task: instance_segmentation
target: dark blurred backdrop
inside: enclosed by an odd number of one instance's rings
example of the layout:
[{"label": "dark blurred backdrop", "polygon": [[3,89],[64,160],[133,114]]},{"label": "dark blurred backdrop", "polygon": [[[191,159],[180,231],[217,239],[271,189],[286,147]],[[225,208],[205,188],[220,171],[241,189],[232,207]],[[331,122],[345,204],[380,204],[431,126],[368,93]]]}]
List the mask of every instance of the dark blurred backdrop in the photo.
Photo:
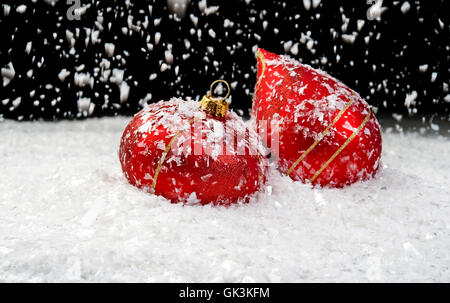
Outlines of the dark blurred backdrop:
[{"label": "dark blurred backdrop", "polygon": [[[222,78],[232,83],[232,108],[242,110],[244,115],[248,115],[256,74],[255,50],[257,46],[282,54],[288,54],[304,63],[323,69],[360,93],[367,101],[378,109],[378,115],[393,115],[398,120],[410,116],[448,122],[450,110],[450,58],[449,1],[377,1],[295,1],[226,0],[222,1],[171,1],[170,9],[167,1],[81,1],[79,20],[69,20],[68,15],[76,16],[71,8],[77,0],[4,1],[0,15],[0,60],[3,82],[0,88],[0,117],[24,120],[41,118],[46,119],[77,118],[136,113],[145,102],[154,102],[174,96],[201,97],[214,79]],[[368,15],[368,8],[382,3],[381,15]],[[186,6],[183,17],[183,2]]]}]

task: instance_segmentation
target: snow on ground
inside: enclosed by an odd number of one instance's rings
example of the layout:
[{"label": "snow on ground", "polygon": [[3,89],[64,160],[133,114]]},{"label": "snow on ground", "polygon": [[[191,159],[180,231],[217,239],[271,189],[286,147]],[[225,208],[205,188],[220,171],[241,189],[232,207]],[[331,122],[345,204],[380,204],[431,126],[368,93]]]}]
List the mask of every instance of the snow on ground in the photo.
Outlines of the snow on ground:
[{"label": "snow on ground", "polygon": [[250,203],[229,208],[171,205],[167,200],[144,193],[127,184],[122,174],[117,154],[120,137],[129,118],[120,117],[71,122],[21,122],[5,121],[0,123],[0,281],[93,281],[208,282],[387,281],[450,281],[450,163],[449,159],[450,139],[442,137],[428,137],[415,134],[384,134],[383,170],[376,179],[343,189],[312,189],[306,185],[296,183],[272,170],[268,187]]}]

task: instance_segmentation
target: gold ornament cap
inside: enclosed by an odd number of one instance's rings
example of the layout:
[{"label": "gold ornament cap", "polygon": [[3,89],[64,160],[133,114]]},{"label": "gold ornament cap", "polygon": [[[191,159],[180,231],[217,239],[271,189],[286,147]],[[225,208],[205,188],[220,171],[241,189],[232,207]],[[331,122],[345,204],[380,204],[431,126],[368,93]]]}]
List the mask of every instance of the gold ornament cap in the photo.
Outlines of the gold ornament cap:
[{"label": "gold ornament cap", "polygon": [[[230,87],[228,83],[224,80],[216,80],[211,84],[209,93],[203,97],[200,103],[200,109],[216,117],[224,117],[228,111],[229,105],[226,100],[230,94]],[[224,83],[227,88],[227,93],[225,97],[217,97],[212,95],[213,90],[214,86],[219,83]]]}]

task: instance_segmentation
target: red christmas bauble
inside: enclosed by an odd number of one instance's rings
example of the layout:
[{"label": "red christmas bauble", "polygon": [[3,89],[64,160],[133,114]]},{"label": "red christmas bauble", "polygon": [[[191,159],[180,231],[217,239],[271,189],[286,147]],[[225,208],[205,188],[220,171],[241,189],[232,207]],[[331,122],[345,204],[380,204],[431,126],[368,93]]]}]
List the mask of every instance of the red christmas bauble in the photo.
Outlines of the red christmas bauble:
[{"label": "red christmas bauble", "polygon": [[120,145],[119,156],[123,172],[129,183],[147,191],[165,197],[173,202],[196,203],[205,204],[209,203],[226,205],[240,200],[244,201],[264,183],[267,165],[264,148],[257,134],[247,126],[240,117],[233,112],[228,112],[222,117],[216,117],[199,109],[199,102],[174,98],[169,101],[148,105],[133,118],[124,131]]},{"label": "red christmas bauble", "polygon": [[286,56],[282,56],[259,49],[257,54],[258,62],[258,71],[252,112],[267,144],[278,157],[278,167],[280,171],[287,174],[293,179],[322,186],[339,187],[370,178],[379,170],[382,145],[380,127],[368,104],[355,92],[339,81],[322,71],[301,63]]}]

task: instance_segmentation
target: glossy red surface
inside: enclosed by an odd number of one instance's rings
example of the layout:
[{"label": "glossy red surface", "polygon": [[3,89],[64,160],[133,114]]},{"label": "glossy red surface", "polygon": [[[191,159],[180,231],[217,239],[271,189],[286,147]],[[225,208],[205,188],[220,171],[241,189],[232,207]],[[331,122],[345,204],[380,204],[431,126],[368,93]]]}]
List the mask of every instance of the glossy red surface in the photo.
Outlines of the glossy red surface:
[{"label": "glossy red surface", "polygon": [[[173,202],[182,202],[208,204],[230,204],[236,202],[240,199],[244,201],[262,185],[265,180],[266,168],[266,159],[258,152],[249,152],[250,141],[245,142],[245,151],[238,155],[226,153],[226,144],[223,145],[222,154],[211,156],[211,152],[208,152],[207,137],[216,134],[212,126],[218,123],[224,126],[228,120],[241,119],[235,115],[226,117],[221,119],[206,115],[204,119],[215,119],[215,123],[207,123],[197,120],[192,123],[193,114],[187,115],[177,113],[177,104],[165,105],[159,103],[152,105],[138,113],[127,126],[122,137],[119,153],[122,169],[128,181],[133,185],[171,200]],[[152,186],[157,168],[165,151],[160,145],[168,146],[178,130],[164,124],[159,118],[153,117],[153,111],[160,115],[180,115],[184,125],[190,125],[191,132],[188,127],[180,132],[179,137],[190,137],[191,143],[183,146],[183,150],[176,150],[170,149],[162,162],[154,190]],[[201,124],[204,130],[199,134],[193,130],[195,123]],[[139,129],[146,123],[151,124],[151,131],[146,132]],[[194,153],[195,143],[203,147],[203,152]],[[245,126],[243,122],[239,120],[239,126]],[[233,123],[227,123],[227,127],[234,125]],[[172,148],[177,144],[176,140],[172,144]]]},{"label": "glossy red surface", "polygon": [[[258,80],[255,91],[252,114],[256,119],[259,126],[265,120],[269,127],[266,142],[270,147],[272,132],[277,131],[269,125],[275,121],[279,121],[278,167],[281,172],[288,173],[290,168],[314,142],[318,141],[314,148],[308,152],[289,174],[292,179],[310,182],[314,185],[337,187],[342,187],[360,180],[368,179],[376,173],[380,166],[380,159],[382,147],[382,140],[379,125],[375,117],[370,111],[369,106],[359,95],[337,80],[323,72],[284,56],[280,56],[260,49],[258,59]],[[326,135],[322,136],[327,127],[332,124],[337,115],[341,115]],[[335,155],[333,159],[327,166],[326,162]],[[353,133],[357,133],[353,139],[349,139]],[[272,151],[276,150],[272,145]]]}]

